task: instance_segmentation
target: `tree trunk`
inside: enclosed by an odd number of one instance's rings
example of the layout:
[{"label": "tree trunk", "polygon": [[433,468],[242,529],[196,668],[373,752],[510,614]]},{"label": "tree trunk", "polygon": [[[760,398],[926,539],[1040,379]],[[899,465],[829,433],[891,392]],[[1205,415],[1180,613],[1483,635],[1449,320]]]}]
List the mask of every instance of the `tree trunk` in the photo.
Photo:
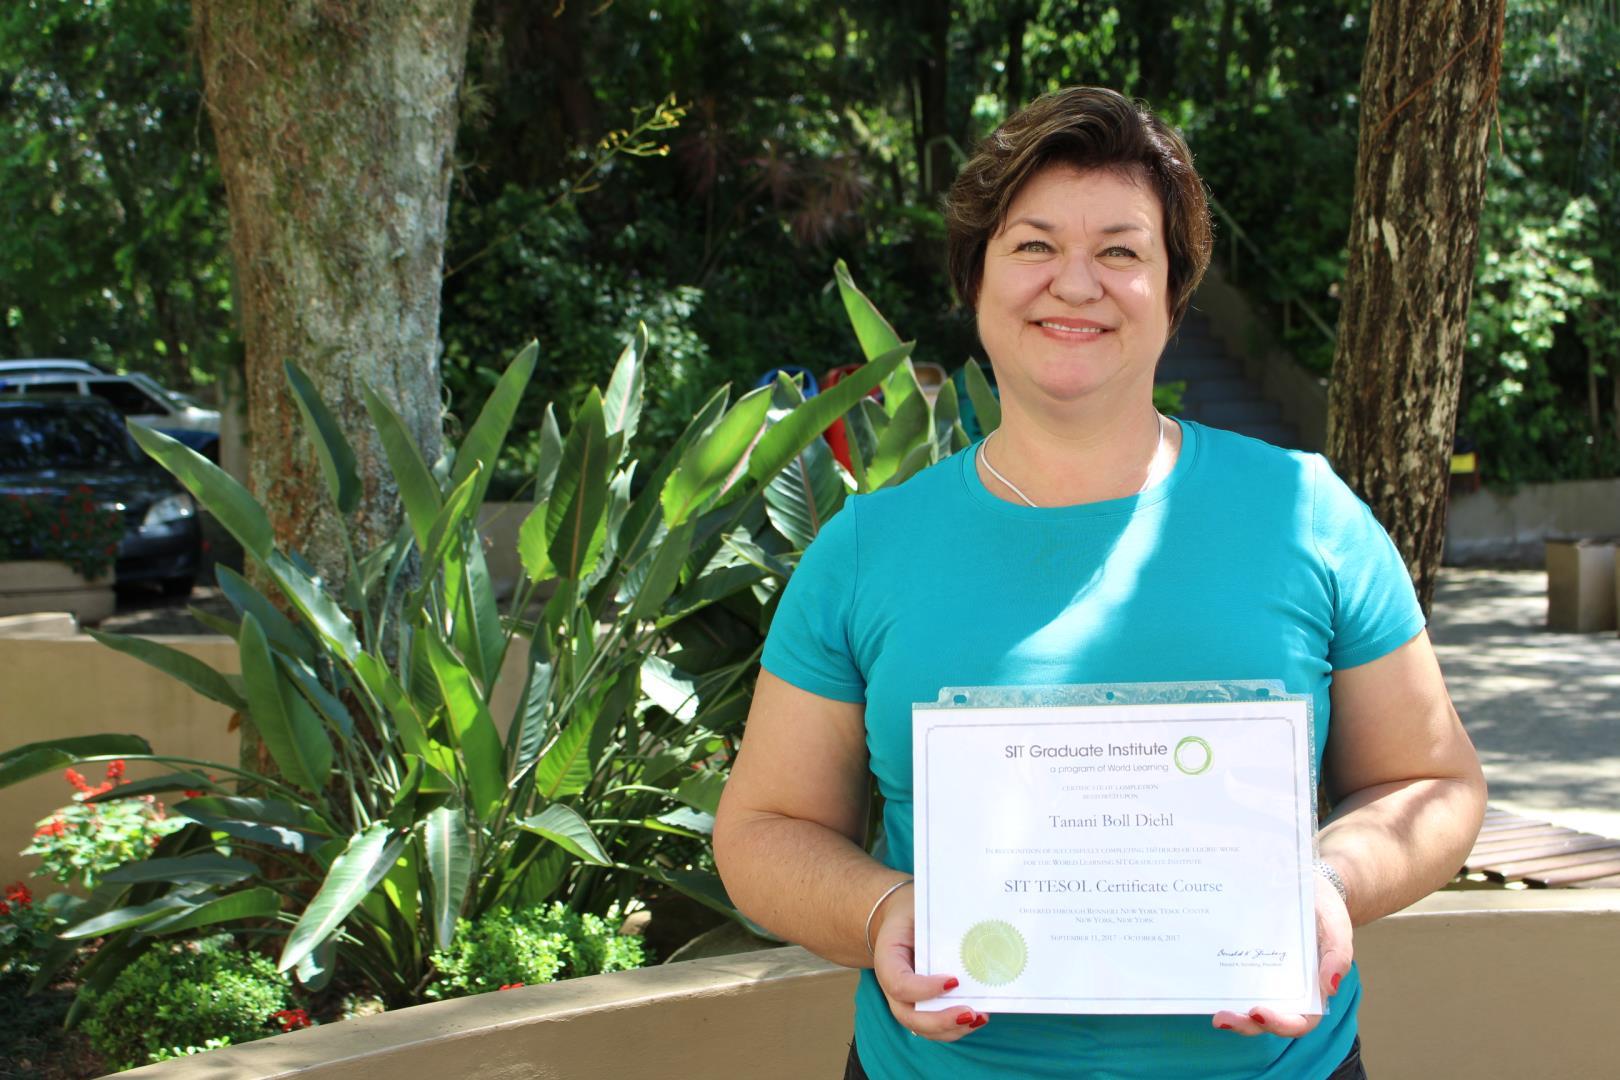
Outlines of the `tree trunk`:
[{"label": "tree trunk", "polygon": [[1444,537],[1448,475],[1476,254],[1488,135],[1494,112],[1506,0],[1376,0],[1372,9],[1361,87],[1360,131],[1348,265],[1329,399],[1328,451],[1338,471],[1389,530],[1412,573],[1425,611],[1432,599]]},{"label": "tree trunk", "polygon": [[951,4],[945,0],[931,0],[922,4],[914,28],[922,45],[913,66],[918,106],[916,132],[920,189],[924,205],[933,208],[939,197],[948,190],[954,178],[955,162],[947,140],[951,135],[948,108]]},{"label": "tree trunk", "polygon": [[287,387],[282,361],[296,360],[339,419],[355,448],[364,494],[351,522],[363,547],[390,536],[402,518],[399,498],[363,404],[362,387],[368,385],[400,412],[430,464],[441,448],[438,320],[448,189],[471,0],[193,0],[195,34],[228,202],[243,342],[251,451],[250,487],[268,510],[279,545],[299,551],[331,587],[340,589],[347,572],[343,530]]}]

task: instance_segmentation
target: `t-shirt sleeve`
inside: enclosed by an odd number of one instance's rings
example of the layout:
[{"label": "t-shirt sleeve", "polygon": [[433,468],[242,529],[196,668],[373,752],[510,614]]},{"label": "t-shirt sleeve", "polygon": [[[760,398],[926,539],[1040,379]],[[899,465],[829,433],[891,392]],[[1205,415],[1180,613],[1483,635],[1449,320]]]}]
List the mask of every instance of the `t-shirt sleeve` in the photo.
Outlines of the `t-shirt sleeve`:
[{"label": "t-shirt sleeve", "polygon": [[762,656],[762,667],[804,691],[835,700],[864,704],[867,686],[852,651],[850,625],[857,582],[858,558],[856,499],[852,497],[826,524],[808,547],[790,578],[769,629]]},{"label": "t-shirt sleeve", "polygon": [[1321,457],[1316,457],[1313,499],[1313,535],[1333,589],[1333,636],[1328,655],[1332,669],[1356,667],[1386,655],[1415,636],[1426,624],[1409,572],[1391,538],[1372,513]]}]

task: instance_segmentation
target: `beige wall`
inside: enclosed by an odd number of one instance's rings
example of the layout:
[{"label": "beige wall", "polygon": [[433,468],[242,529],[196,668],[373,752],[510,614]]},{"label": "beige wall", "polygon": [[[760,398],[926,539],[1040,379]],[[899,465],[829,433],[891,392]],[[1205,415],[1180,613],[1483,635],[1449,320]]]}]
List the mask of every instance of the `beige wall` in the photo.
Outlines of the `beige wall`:
[{"label": "beige wall", "polygon": [[[1550,537],[1602,538],[1620,536],[1620,480],[1612,479],[1525,485],[1509,495],[1488,490],[1453,496],[1448,509],[1445,562],[1451,565],[1486,564],[1543,565],[1543,542]],[[1487,477],[1491,466],[1488,458],[1483,464]]]},{"label": "beige wall", "polygon": [[[0,620],[0,750],[47,739],[104,733],[125,733],[143,736],[156,752],[208,761],[237,762],[239,736],[228,729],[231,712],[147,665],[77,633],[65,615]],[[39,861],[17,853],[29,843],[35,823],[71,800],[72,790],[58,769],[0,790],[0,885],[28,877]],[[191,636],[152,636],[152,640],[176,647],[226,674],[240,671],[235,641],[218,635]],[[521,693],[526,649],[521,643],[509,653],[492,701],[494,716],[504,732]],[[131,779],[170,771],[167,767],[136,765],[128,770]],[[93,783],[101,780],[105,769],[96,765],[82,770]]]},{"label": "beige wall", "polygon": [[[726,1076],[818,1080],[839,1076],[849,1037],[853,972],[832,967],[796,948],[701,960],[433,1004],[317,1028],[130,1072],[131,1080],[239,1080],[297,1076],[313,1080],[442,1080],[447,1076],[600,1080],[646,1077],[697,1080]],[[1358,932],[1357,946],[1367,988],[1362,1030],[1369,1073],[1381,1080],[1508,1080],[1620,1076],[1612,1038],[1614,1003],[1620,1000],[1620,892],[1551,890],[1540,892],[1483,891],[1441,894]]]}]

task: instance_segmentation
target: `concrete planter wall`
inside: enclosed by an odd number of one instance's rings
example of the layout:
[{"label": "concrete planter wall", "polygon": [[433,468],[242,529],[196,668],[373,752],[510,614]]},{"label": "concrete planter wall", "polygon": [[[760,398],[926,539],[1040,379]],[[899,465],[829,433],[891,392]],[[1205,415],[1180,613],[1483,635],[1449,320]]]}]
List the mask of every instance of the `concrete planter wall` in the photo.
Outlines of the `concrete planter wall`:
[{"label": "concrete planter wall", "polygon": [[[792,948],[700,960],[437,1003],[315,1028],[131,1071],[129,1080],[268,1080],[272,1077],[306,1080],[441,1080],[445,1076],[532,1077],[602,1080],[642,1077],[695,1080],[727,1076],[809,1080],[841,1075],[850,1037],[855,974]],[[1367,992],[1361,1024],[1368,1071],[1382,1080],[1614,1076],[1613,1003],[1620,998],[1620,891],[1446,892],[1357,931],[1355,944]]]},{"label": "concrete planter wall", "polygon": [[86,579],[62,562],[27,560],[0,563],[0,616],[50,612],[68,612],[81,622],[98,622],[114,613],[115,604],[110,571],[93,580]]}]

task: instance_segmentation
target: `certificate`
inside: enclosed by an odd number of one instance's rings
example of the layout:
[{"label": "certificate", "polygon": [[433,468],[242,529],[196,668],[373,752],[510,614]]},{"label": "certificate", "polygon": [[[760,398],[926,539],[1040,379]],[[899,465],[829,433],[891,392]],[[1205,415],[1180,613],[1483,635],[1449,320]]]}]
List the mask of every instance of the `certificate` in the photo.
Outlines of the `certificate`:
[{"label": "certificate", "polygon": [[924,704],[913,710],[917,972],[958,976],[959,988],[917,1007],[931,1011],[964,1006],[987,1012],[1208,1014],[1263,1005],[1290,1012],[1320,1013],[1314,907],[1312,750],[1306,699],[1282,697],[1262,701],[1173,704],[1042,705],[986,708]]}]

